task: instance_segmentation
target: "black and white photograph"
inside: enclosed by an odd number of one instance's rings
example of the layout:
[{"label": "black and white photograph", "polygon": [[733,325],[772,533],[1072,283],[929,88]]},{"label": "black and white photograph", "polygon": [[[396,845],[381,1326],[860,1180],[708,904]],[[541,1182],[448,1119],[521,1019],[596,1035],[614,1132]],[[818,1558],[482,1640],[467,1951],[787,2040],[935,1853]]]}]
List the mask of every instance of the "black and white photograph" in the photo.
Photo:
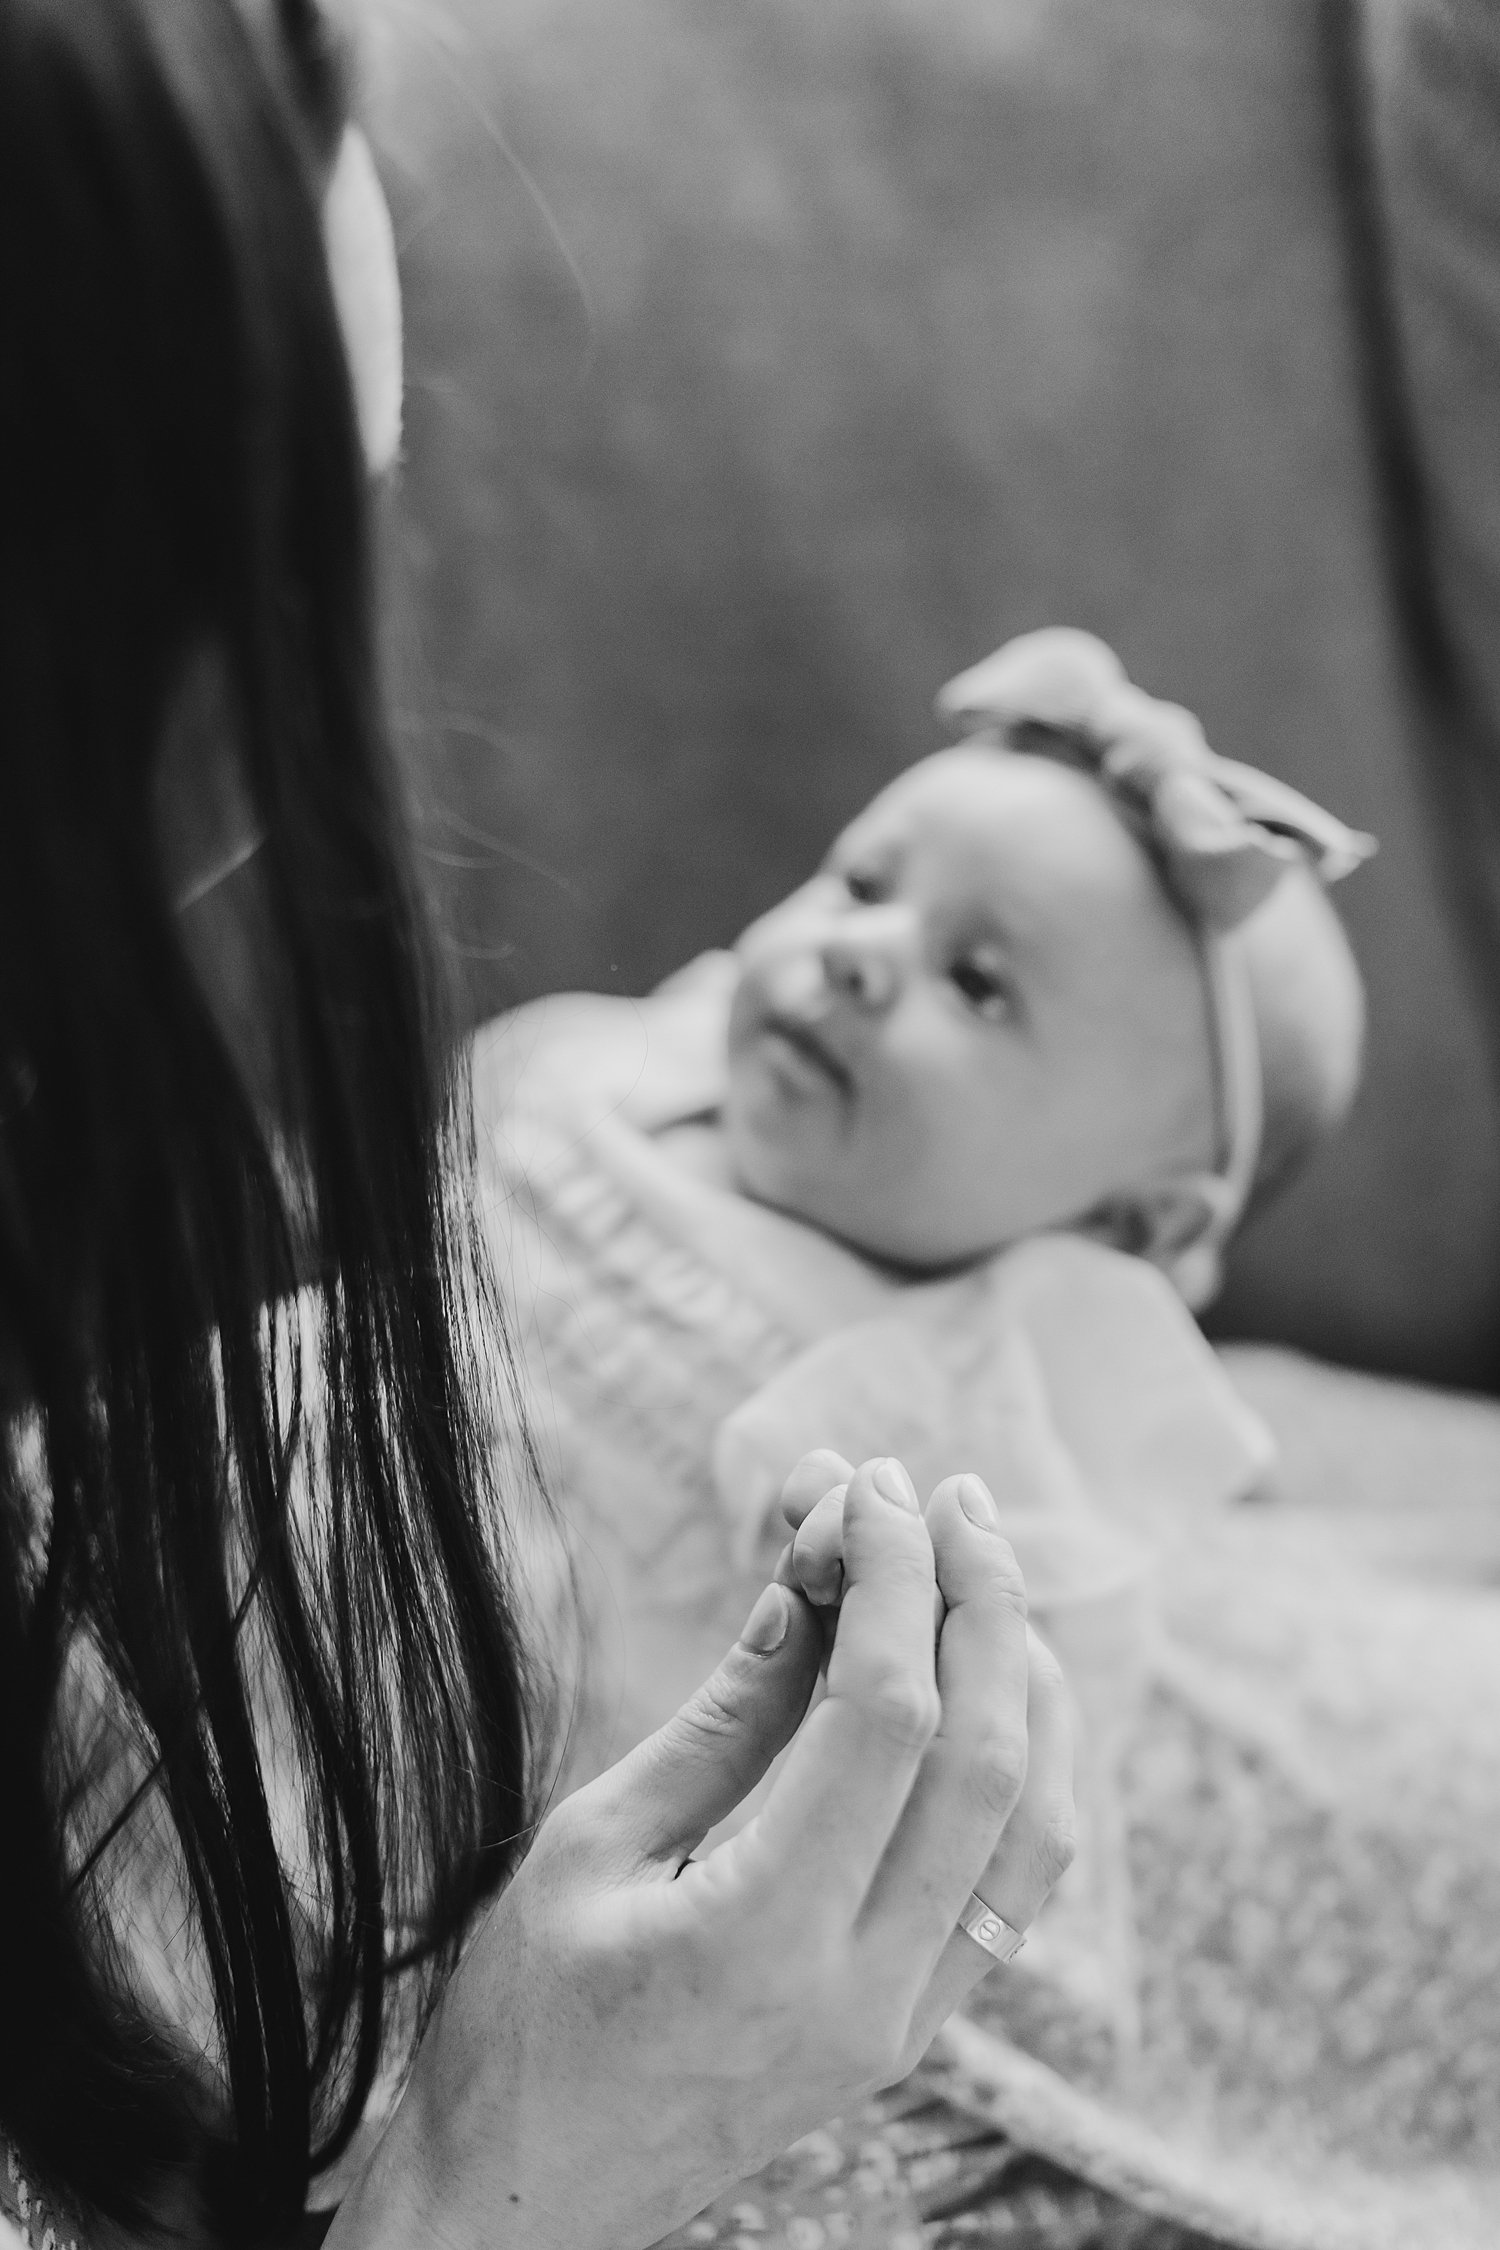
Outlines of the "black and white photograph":
[{"label": "black and white photograph", "polygon": [[0,2250],[1500,2250],[1500,11],[1487,0],[0,0]]}]

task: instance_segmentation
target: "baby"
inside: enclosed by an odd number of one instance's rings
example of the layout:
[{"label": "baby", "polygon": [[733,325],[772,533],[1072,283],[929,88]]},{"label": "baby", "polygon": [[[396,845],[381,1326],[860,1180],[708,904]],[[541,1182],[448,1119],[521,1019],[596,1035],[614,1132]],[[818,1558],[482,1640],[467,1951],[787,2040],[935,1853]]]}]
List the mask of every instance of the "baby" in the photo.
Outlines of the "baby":
[{"label": "baby", "polygon": [[1139,694],[1105,646],[1080,633],[1048,631],[1015,643],[944,689],[938,707],[965,739],[901,776],[844,832],[813,879],[740,938],[722,1106],[681,1129],[675,1146],[708,1177],[796,1216],[908,1274],[947,1270],[1049,1228],[1070,1226],[1163,1265],[1195,1305],[1212,1293],[1222,1247],[1251,1199],[1265,1196],[1345,1113],[1357,1084],[1363,1014],[1358,972],[1321,885],[1347,872],[1371,847],[1268,778],[1211,758],[1190,715]]},{"label": "baby", "polygon": [[1163,1488],[1213,1506],[1250,1488],[1265,1471],[1269,1447],[1185,1310],[1211,1296],[1231,1231],[1344,1115],[1358,1081],[1363,1014],[1359,974],[1324,890],[1373,847],[1289,789],[1211,754],[1191,716],[1132,688],[1110,650],[1083,633],[1048,631],[1014,642],[943,690],[938,709],[960,740],[903,773],[845,830],[812,880],[747,930],[733,953],[703,956],[642,1002],[573,994],[536,1003],[486,1029],[475,1046],[476,1104],[542,1440],[573,1541],[590,1665],[575,1722],[579,1771],[658,1724],[706,1674],[734,1632],[787,1534],[777,1503],[791,1463],[813,1447],[901,1456],[923,1489],[956,1467],[976,1468],[997,1492],[1042,1627],[1055,1641],[1079,1697],[1094,1774],[1110,1769],[1140,1663],[1145,1515]]}]

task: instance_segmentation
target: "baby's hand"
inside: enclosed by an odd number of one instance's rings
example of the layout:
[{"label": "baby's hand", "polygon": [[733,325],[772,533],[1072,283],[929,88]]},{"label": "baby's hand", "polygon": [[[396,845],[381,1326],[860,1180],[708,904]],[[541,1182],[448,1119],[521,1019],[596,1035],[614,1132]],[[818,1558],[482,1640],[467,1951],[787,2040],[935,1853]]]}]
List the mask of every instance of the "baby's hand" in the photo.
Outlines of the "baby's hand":
[{"label": "baby's hand", "polygon": [[801,1457],[783,1487],[781,1507],[794,1538],[781,1559],[778,1574],[817,1607],[837,1607],[843,1590],[842,1521],[844,1498],[855,1468],[834,1450],[823,1448]]},{"label": "baby's hand", "polygon": [[782,1557],[782,1576],[818,1607],[836,1607],[843,1591],[842,1518],[846,1490],[855,1473],[854,1466],[831,1449],[822,1448],[800,1458],[787,1480],[781,1498],[782,1513],[794,1537]]},{"label": "baby's hand", "polygon": [[[783,1488],[782,1511],[794,1535],[782,1558],[776,1575],[803,1593],[813,1606],[836,1611],[843,1592],[843,1513],[846,1491],[856,1472],[853,1466],[832,1449],[818,1449],[799,1460]],[[911,1489],[910,1479],[901,1464],[889,1456],[884,1461],[865,1464],[867,1470],[896,1475]],[[934,1633],[940,1630],[946,1609],[941,1593],[935,1590]],[[960,1477],[945,1480],[945,1486],[982,1481]]]}]

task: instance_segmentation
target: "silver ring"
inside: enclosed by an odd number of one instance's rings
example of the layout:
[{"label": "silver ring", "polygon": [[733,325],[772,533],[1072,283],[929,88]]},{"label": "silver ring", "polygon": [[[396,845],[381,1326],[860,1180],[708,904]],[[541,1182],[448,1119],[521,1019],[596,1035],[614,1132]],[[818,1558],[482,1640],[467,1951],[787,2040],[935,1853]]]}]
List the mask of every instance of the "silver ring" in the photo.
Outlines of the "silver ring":
[{"label": "silver ring", "polygon": [[991,1908],[977,1893],[971,1892],[958,1918],[957,1927],[965,1932],[999,1964],[1009,1962],[1024,1946],[1026,1941],[1024,1934],[1016,1930]]}]

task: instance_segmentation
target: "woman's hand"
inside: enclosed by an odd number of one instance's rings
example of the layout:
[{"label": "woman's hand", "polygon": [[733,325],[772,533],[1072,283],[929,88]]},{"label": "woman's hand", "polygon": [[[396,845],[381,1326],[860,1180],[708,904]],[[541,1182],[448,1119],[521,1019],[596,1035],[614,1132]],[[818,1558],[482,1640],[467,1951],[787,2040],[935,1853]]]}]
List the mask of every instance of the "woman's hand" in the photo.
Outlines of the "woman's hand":
[{"label": "woman's hand", "polygon": [[[828,1660],[828,1694],[803,1721],[825,1645],[817,1611],[793,1586],[767,1588],[724,1666],[662,1731],[548,1817],[526,1861],[476,1937],[438,2012],[386,2140],[329,2235],[329,2250],[436,2244],[451,2250],[641,2250],[814,2125],[910,2068],[989,1957],[954,1925],[973,1886],[1009,1921],[1026,1922],[1071,1855],[1069,1753],[1057,1668],[1028,1646],[1023,1586],[1008,1544],[966,1510],[959,1479],[938,1489],[925,1520],[900,1464],[874,1461],[850,1476],[841,1515],[843,1594]],[[761,1812],[699,1863],[688,1856],[792,1742]],[[935,1646],[935,1594],[944,1610]]]},{"label": "woman's hand", "polygon": [[[1025,1780],[994,1854],[974,1889],[1012,1928],[1023,1932],[1073,1856],[1072,1760],[1063,1686],[1058,1660],[1027,1625],[1025,1632],[1026,1692]],[[781,1558],[777,1577],[803,1594],[820,1610],[825,1637],[831,1633],[845,1586],[844,1514],[854,1468],[832,1449],[819,1449],[799,1461],[783,1488],[782,1509],[794,1538]],[[974,1959],[978,1949],[956,1932],[930,1995],[932,2032],[991,1964]],[[962,1473],[945,1479],[934,1491],[926,1512],[936,1539],[955,1508],[976,1521],[997,1521],[992,1496],[979,1477]],[[1055,1467],[1022,1433],[1014,1464],[1023,1485],[1043,1485]],[[934,1629],[941,1682],[947,1626],[947,1583],[940,1574],[934,1588]],[[973,1610],[958,1631],[973,1630]]]}]

